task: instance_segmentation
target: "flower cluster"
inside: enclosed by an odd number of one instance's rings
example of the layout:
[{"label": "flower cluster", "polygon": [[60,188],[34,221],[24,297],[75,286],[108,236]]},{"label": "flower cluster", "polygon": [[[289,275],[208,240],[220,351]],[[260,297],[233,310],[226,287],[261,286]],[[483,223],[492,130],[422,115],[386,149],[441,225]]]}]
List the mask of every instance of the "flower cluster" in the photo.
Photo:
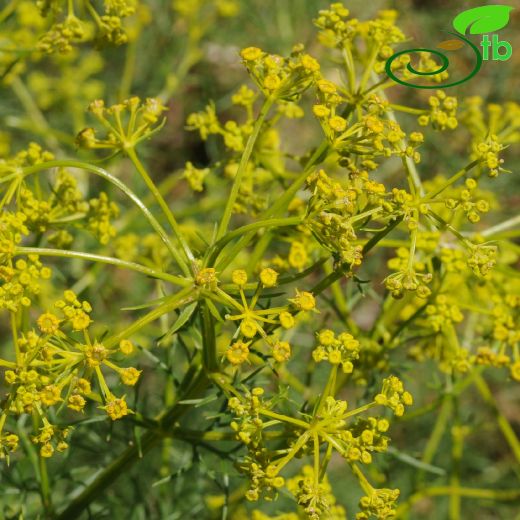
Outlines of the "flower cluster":
[{"label": "flower cluster", "polygon": [[268,346],[273,359],[278,362],[284,362],[290,359],[292,350],[290,343],[279,339],[278,335],[270,335],[270,327],[278,324],[285,329],[289,329],[295,326],[295,315],[303,311],[315,311],[316,305],[315,297],[309,292],[296,290],[296,297],[288,299],[288,305],[271,308],[256,308],[262,289],[268,289],[277,286],[278,272],[271,268],[265,268],[260,271],[255,291],[250,302],[248,303],[244,290],[248,281],[248,276],[245,270],[237,269],[232,272],[232,282],[239,289],[240,303],[218,288],[217,293],[224,297],[239,314],[226,314],[225,319],[231,321],[241,321],[233,337],[239,339],[230,344],[226,351],[226,357],[231,364],[240,365],[249,360],[250,344],[260,336]]},{"label": "flower cluster", "polygon": [[52,27],[40,38],[39,49],[44,52],[49,53],[57,52],[64,53],[70,52],[75,44],[82,42],[87,37],[89,24],[93,22],[96,28],[95,38],[100,42],[120,45],[126,43],[128,38],[123,28],[123,19],[135,13],[137,0],[108,0],[104,2],[104,12],[100,13],[89,2],[87,11],[91,17],[88,22],[77,17],[75,10],[75,2],[66,2],[62,0],[48,0],[37,2],[41,15],[52,19]]},{"label": "flower cluster", "polygon": [[148,98],[143,102],[137,97],[133,97],[106,108],[104,100],[97,100],[90,103],[88,109],[98,121],[106,132],[106,136],[100,140],[96,135],[96,131],[91,127],[83,129],[78,135],[76,140],[78,145],[89,149],[104,149],[127,150],[133,148],[141,141],[149,138],[162,127],[164,121],[162,114],[167,109],[157,98]]},{"label": "flower cluster", "polygon": [[[92,321],[89,315],[93,309],[88,301],[80,301],[74,292],[66,290],[62,300],[56,301],[55,307],[63,317],[48,311],[40,315],[36,321],[37,329],[33,328],[16,339],[16,357],[14,361],[0,359],[0,364],[5,367],[4,381],[8,389],[5,398],[6,406],[0,416],[0,432],[9,415],[35,414],[41,426],[38,434],[33,436],[32,441],[39,446],[42,457],[50,457],[55,451],[60,452],[67,448],[66,438],[70,432],[70,428],[61,428],[51,423],[51,409],[65,406],[74,412],[83,412],[89,399],[103,404],[102,408],[113,421],[131,413],[123,396],[117,398],[110,389],[101,368],[105,367],[117,374],[124,385],[133,386],[138,382],[140,371],[133,367],[121,367],[118,363],[117,349],[107,347],[101,342],[90,337],[89,330]],[[129,355],[133,349],[129,340],[122,340],[119,350],[124,354]],[[17,445],[10,436],[5,441],[12,451]],[[82,333],[84,340],[77,339],[66,330]],[[99,394],[92,389],[95,380],[98,384]]]},{"label": "flower cluster", "polygon": [[458,125],[457,114],[458,103],[456,98],[451,96],[447,96],[445,92],[441,90],[438,90],[435,95],[429,97],[429,104],[430,108],[428,113],[419,116],[418,123],[422,126],[426,126],[430,124],[434,129],[443,131],[447,129],[452,130],[456,129]]},{"label": "flower cluster", "polygon": [[[329,481],[340,466],[358,486],[359,506],[347,515],[362,520],[411,515],[417,497],[449,493],[454,518],[464,496],[517,498],[516,492],[464,487],[471,465],[460,463],[474,439],[461,436],[473,424],[495,422],[515,457],[503,457],[503,483],[518,456],[518,441],[485,378],[496,370],[495,387],[520,382],[520,283],[515,271],[518,264],[518,219],[501,200],[511,200],[505,166],[510,148],[519,141],[520,111],[518,103],[485,105],[481,98],[459,99],[438,90],[415,108],[387,73],[386,64],[404,38],[394,10],[379,11],[373,19],[356,19],[339,1],[319,11],[315,21],[319,41],[327,48],[319,61],[297,44],[286,58],[248,45],[239,54],[251,82],[223,95],[216,71],[211,83],[217,97],[186,117],[191,142],[165,137],[162,143],[144,143],[163,127],[175,93],[188,108],[200,75],[238,63],[235,48],[204,41],[219,18],[238,14],[237,0],[174,0],[146,38],[136,40],[162,2],[147,6],[137,0],[12,0],[0,14],[6,29],[0,57],[0,76],[27,114],[16,114],[10,105],[0,137],[0,311],[2,338],[0,365],[0,458],[16,462],[22,449],[35,464],[15,473],[4,464],[0,479],[32,493],[39,483],[41,504],[32,498],[11,516],[35,515],[77,517],[95,498],[105,505],[98,491],[166,438],[160,469],[150,466],[147,474],[175,480],[182,493],[208,464],[207,453],[233,462],[218,483],[223,494],[197,504],[202,516],[262,520],[273,518],[245,501],[274,500],[290,491],[292,511],[271,513],[279,520],[348,518]],[[109,449],[122,452],[79,492],[46,470],[46,459],[68,449],[99,447],[114,429]],[[438,69],[433,55],[421,51],[419,58],[402,55],[392,63],[404,78]],[[394,456],[405,475],[399,492],[391,472],[374,467],[381,458]],[[432,131],[456,130],[452,157],[444,158],[443,133],[430,145]],[[461,394],[474,387],[484,399],[478,414],[458,412],[476,401]],[[128,37],[133,45],[105,54],[103,44],[93,51],[78,43],[123,43]],[[19,152],[18,141],[29,128],[52,152],[33,142]],[[157,98],[129,97],[132,86],[142,90],[145,83],[157,88]],[[108,62],[121,72],[118,84],[102,82]],[[173,514],[189,516],[193,485]],[[164,51],[163,67],[142,59],[143,44],[151,55]],[[390,448],[393,422],[409,425],[391,442],[407,441]],[[445,71],[423,79],[436,89],[448,76]],[[108,150],[107,158],[81,152],[77,158],[74,143],[89,150]],[[451,452],[436,454],[451,426]],[[87,101],[96,126],[86,128],[83,107]],[[100,99],[105,94],[120,101],[110,106]],[[400,419],[415,401],[419,410]],[[58,504],[62,489],[71,506]],[[109,495],[117,510],[118,493]],[[172,514],[166,501],[161,515]],[[193,68],[203,58],[207,67]]]},{"label": "flower cluster", "polygon": [[21,259],[0,266],[0,280],[2,283],[0,286],[0,309],[6,309],[12,312],[16,312],[21,309],[29,307],[32,302],[32,298],[40,293],[41,289],[42,281],[48,280],[51,276],[51,269],[43,265],[39,259],[38,255],[31,254],[27,256],[27,260]]},{"label": "flower cluster", "polygon": [[358,341],[349,333],[342,333],[336,337],[333,331],[326,329],[317,333],[317,338],[319,345],[312,351],[313,359],[318,363],[325,360],[334,365],[341,365],[344,373],[352,373],[354,366],[352,362],[359,357],[359,350],[360,346]]},{"label": "flower cluster", "polygon": [[304,91],[308,89],[319,75],[320,65],[314,58],[305,53],[302,45],[297,45],[293,50],[289,58],[268,54],[256,47],[249,47],[241,50],[241,56],[252,78],[266,97],[288,101],[296,101]]},{"label": "flower cluster", "polygon": [[390,376],[383,381],[383,385],[381,393],[377,394],[375,398],[376,403],[387,407],[392,410],[397,417],[404,415],[405,406],[409,406],[413,404],[413,399],[410,393],[404,390],[402,382],[395,376]]}]

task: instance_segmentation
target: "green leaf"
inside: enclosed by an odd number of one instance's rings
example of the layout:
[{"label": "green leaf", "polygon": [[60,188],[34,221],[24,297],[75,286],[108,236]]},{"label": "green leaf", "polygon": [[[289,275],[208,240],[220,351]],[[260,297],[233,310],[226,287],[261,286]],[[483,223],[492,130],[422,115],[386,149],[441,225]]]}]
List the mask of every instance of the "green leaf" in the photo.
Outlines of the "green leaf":
[{"label": "green leaf", "polygon": [[121,308],[122,311],[129,311],[140,310],[155,306],[157,306],[165,302],[172,295],[166,295],[159,298],[151,300],[139,305],[134,306],[130,306]]},{"label": "green leaf", "polygon": [[508,24],[510,12],[513,8],[505,5],[489,5],[471,9],[464,11],[457,15],[453,21],[453,26],[460,34],[466,34],[469,28],[469,34],[481,34],[493,32],[503,28]]},{"label": "green leaf", "polygon": [[162,342],[169,340],[172,336],[186,324],[191,317],[197,306],[199,302],[194,302],[184,308],[174,323],[168,331],[164,335],[160,340]]},{"label": "green leaf", "polygon": [[226,322],[225,321],[221,316],[217,308],[211,300],[207,299],[206,298],[206,303],[208,307],[208,309],[212,315],[218,322],[222,323]]}]

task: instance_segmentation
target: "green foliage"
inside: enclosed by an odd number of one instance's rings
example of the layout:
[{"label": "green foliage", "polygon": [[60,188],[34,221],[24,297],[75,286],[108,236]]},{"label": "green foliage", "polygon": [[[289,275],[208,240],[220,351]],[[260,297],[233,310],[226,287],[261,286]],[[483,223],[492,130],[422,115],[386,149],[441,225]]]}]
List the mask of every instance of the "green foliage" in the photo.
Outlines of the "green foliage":
[{"label": "green foliage", "polygon": [[[229,27],[248,19],[234,0],[143,2],[78,0],[35,2],[12,0],[0,13],[6,43],[0,54],[5,102],[0,140],[0,455],[1,516],[7,518],[171,518],[319,520],[411,518],[417,515],[458,520],[487,511],[495,518],[511,518],[519,503],[520,441],[502,395],[517,399],[520,376],[520,284],[518,274],[518,216],[508,214],[502,187],[513,186],[514,150],[520,138],[520,106],[515,102],[492,103],[455,91],[411,94],[385,75],[385,63],[407,39],[392,9],[356,18],[339,2],[316,12],[314,39],[276,54],[252,40],[240,52],[218,43],[218,23]],[[415,67],[425,72],[439,69],[433,57],[422,55]],[[482,27],[482,10],[455,27]],[[396,59],[396,68],[405,78],[409,59]],[[450,71],[429,77],[441,87]],[[214,101],[205,100],[204,85],[210,85]],[[287,8],[276,11],[283,23]]]}]

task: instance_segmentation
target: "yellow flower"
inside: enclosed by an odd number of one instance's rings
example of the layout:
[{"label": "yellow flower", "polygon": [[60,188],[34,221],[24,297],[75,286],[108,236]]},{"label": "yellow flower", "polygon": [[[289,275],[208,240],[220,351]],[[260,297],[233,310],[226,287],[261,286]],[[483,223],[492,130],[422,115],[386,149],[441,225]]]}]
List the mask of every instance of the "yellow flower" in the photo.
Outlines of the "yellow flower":
[{"label": "yellow flower", "polygon": [[123,354],[128,355],[132,354],[134,350],[134,346],[132,342],[128,339],[124,339],[120,341],[119,345],[119,349]]},{"label": "yellow flower", "polygon": [[65,451],[69,447],[68,443],[64,442],[65,441],[61,441],[57,443],[56,449],[58,452],[62,452]]},{"label": "yellow flower", "polygon": [[254,61],[258,59],[263,55],[263,51],[260,49],[256,47],[247,47],[240,52],[241,57],[245,60],[248,61]]},{"label": "yellow flower", "polygon": [[121,418],[127,415],[132,412],[128,408],[124,397],[122,398],[114,398],[108,402],[104,408],[107,414],[112,420],[116,420]]},{"label": "yellow flower", "polygon": [[279,87],[281,83],[281,79],[275,74],[268,74],[264,79],[263,84],[265,88],[271,91],[274,91],[279,88]]},{"label": "yellow flower", "polygon": [[336,365],[341,363],[342,358],[341,353],[339,350],[334,350],[328,353],[328,360],[331,364]]},{"label": "yellow flower", "polygon": [[327,346],[332,345],[335,339],[335,335],[333,331],[328,329],[324,329],[318,333],[318,340],[321,345]]},{"label": "yellow flower", "polygon": [[329,119],[329,125],[333,130],[337,132],[341,132],[345,130],[347,126],[347,121],[343,118],[340,116],[335,116]]},{"label": "yellow flower", "polygon": [[518,362],[513,363],[510,368],[511,377],[516,381],[520,382],[520,361],[516,361]]},{"label": "yellow flower", "polygon": [[87,364],[91,367],[95,367],[100,365],[104,359],[108,356],[108,352],[106,348],[101,344],[96,342],[94,345],[89,345],[85,350],[85,357]]},{"label": "yellow flower", "polygon": [[60,320],[53,314],[48,312],[41,315],[37,320],[37,324],[40,330],[45,334],[52,334],[56,333],[59,329]]},{"label": "yellow flower", "polygon": [[87,379],[81,378],[76,382],[76,390],[81,393],[81,394],[86,395],[90,394],[91,390],[91,385],[90,383]]},{"label": "yellow flower", "polygon": [[132,367],[128,367],[130,368],[125,368],[121,370],[120,375],[123,384],[130,386],[134,386],[138,382],[141,371],[138,370]]},{"label": "yellow flower", "polygon": [[279,318],[281,326],[286,329],[292,328],[294,326],[295,322],[294,318],[291,313],[284,311],[280,313]]},{"label": "yellow flower", "polygon": [[252,338],[257,334],[258,330],[256,323],[253,319],[246,318],[241,322],[240,326],[240,330],[244,336],[248,338]]},{"label": "yellow flower", "polygon": [[270,268],[264,268],[260,273],[260,279],[262,283],[265,287],[272,287],[276,285],[278,276],[278,273],[274,270]]},{"label": "yellow flower", "polygon": [[68,402],[68,408],[80,412],[82,411],[86,404],[86,400],[80,395],[79,394],[75,394],[71,396],[70,395]]},{"label": "yellow flower", "polygon": [[54,451],[54,449],[51,444],[47,443],[40,448],[40,455],[45,458],[49,458],[53,455]]},{"label": "yellow flower", "polygon": [[8,384],[14,384],[17,378],[17,376],[15,372],[11,370],[7,370],[5,373],[4,378],[5,376],[5,382]]},{"label": "yellow flower", "polygon": [[315,297],[309,292],[304,291],[300,292],[301,291],[296,290],[296,297],[290,300],[296,307],[299,310],[309,311],[314,309],[316,306]]},{"label": "yellow flower", "polygon": [[285,341],[278,341],[272,346],[272,351],[274,359],[278,362],[285,362],[290,358],[291,354],[291,348],[289,343]]},{"label": "yellow flower", "polygon": [[366,127],[371,131],[377,134],[378,134],[382,133],[384,129],[384,125],[382,121],[374,116],[370,116],[366,118],[365,123]]},{"label": "yellow flower", "polygon": [[211,289],[215,287],[218,282],[218,279],[216,274],[216,270],[213,268],[203,268],[196,274],[195,281],[196,285],[202,286],[206,288]]},{"label": "yellow flower", "polygon": [[43,404],[47,406],[51,406],[55,404],[61,400],[60,394],[62,390],[58,386],[54,385],[49,385],[44,387],[40,393],[40,398]]},{"label": "yellow flower", "polygon": [[291,267],[301,270],[304,268],[308,261],[308,257],[304,244],[296,241],[291,244],[291,248],[289,254],[288,260]]},{"label": "yellow flower", "polygon": [[10,451],[16,451],[18,447],[19,441],[19,437],[15,434],[10,433],[0,438],[0,444],[2,444],[7,447]]},{"label": "yellow flower", "polygon": [[303,66],[307,71],[314,72],[320,70],[320,65],[315,58],[307,54],[304,54],[301,59],[301,62]]},{"label": "yellow flower", "polygon": [[234,365],[239,365],[247,361],[249,353],[249,344],[241,341],[237,341],[228,347],[226,354],[228,361]]},{"label": "yellow flower", "polygon": [[320,91],[327,94],[332,94],[336,93],[337,89],[336,85],[330,81],[329,81],[325,79],[322,79],[317,82],[317,86]]},{"label": "yellow flower", "polygon": [[328,108],[324,105],[319,104],[313,106],[313,112],[316,117],[320,118],[324,118],[329,116],[330,114],[330,109]]},{"label": "yellow flower", "polygon": [[79,331],[87,329],[92,321],[88,315],[84,312],[79,310],[75,312],[75,313],[71,320],[72,326],[74,331]]},{"label": "yellow flower", "polygon": [[247,283],[248,277],[246,271],[241,269],[237,269],[232,272],[232,282],[240,287],[242,287]]}]

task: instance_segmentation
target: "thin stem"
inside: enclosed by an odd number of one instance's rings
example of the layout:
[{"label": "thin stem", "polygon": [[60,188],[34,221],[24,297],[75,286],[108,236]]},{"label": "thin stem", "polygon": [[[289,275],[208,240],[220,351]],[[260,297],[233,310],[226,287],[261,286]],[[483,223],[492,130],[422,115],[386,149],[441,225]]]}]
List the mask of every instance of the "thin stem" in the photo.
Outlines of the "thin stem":
[{"label": "thin stem", "polygon": [[[57,520],[68,520],[74,518],[79,518],[81,514],[98,496],[102,496],[118,477],[128,470],[149,451],[161,441],[163,437],[160,431],[148,431],[141,437],[139,447],[136,443],[129,447],[97,476],[95,480],[82,491],[69,505],[63,512],[57,516]],[[208,380],[203,372],[189,369],[182,383],[179,398],[175,404],[158,417],[161,423],[161,430],[169,430],[189,408],[189,405],[183,405],[180,401],[196,398],[203,394],[208,384]]]},{"label": "thin stem", "polygon": [[[138,196],[125,184],[102,168],[85,162],[73,160],[56,160],[42,163],[22,169],[22,173],[23,177],[53,168],[76,168],[88,171],[105,179],[114,185],[133,201],[142,212],[164,243],[183,272],[187,276],[191,276],[190,271],[166,232]],[[0,179],[0,184],[19,177],[20,173],[16,172]]]},{"label": "thin stem", "polygon": [[513,489],[509,490],[497,490],[459,487],[455,488],[451,486],[440,486],[436,487],[429,487],[413,495],[404,503],[399,506],[397,510],[397,514],[396,518],[403,518],[413,505],[426,497],[451,495],[455,494],[460,497],[475,498],[486,500],[502,501],[517,500],[520,496],[520,490]]},{"label": "thin stem", "polygon": [[219,365],[217,355],[217,350],[215,332],[215,321],[209,310],[208,304],[205,300],[200,303],[201,313],[202,332],[204,340],[203,345],[203,364],[205,368],[209,373],[218,371]]},{"label": "thin stem", "polygon": [[262,408],[258,410],[260,414],[267,416],[280,421],[290,423],[307,430],[309,429],[309,424],[303,421],[281,414]]},{"label": "thin stem", "polygon": [[163,315],[172,311],[184,304],[192,302],[197,296],[192,294],[193,292],[193,287],[186,287],[174,295],[169,298],[163,303],[156,308],[145,315],[117,334],[106,339],[102,342],[107,348],[111,348],[117,345],[121,340],[129,337],[136,332],[143,328],[143,327],[159,318]]},{"label": "thin stem", "polygon": [[129,96],[131,89],[134,74],[135,70],[137,50],[137,40],[135,39],[128,43],[126,50],[124,66],[120,84],[119,89],[119,96],[120,100],[124,100]]},{"label": "thin stem", "polygon": [[511,218],[507,220],[485,230],[480,233],[483,237],[489,237],[495,235],[512,228],[520,224],[520,215]]},{"label": "thin stem", "polygon": [[421,115],[426,113],[427,112],[423,109],[418,109],[401,105],[397,104],[390,103],[389,106],[392,110],[403,112],[415,115]]},{"label": "thin stem", "polygon": [[21,354],[18,342],[18,330],[16,312],[10,312],[10,321],[13,340],[15,351],[16,362],[17,366],[21,366]]},{"label": "thin stem", "polygon": [[[449,420],[452,414],[453,406],[453,397],[451,393],[444,395],[441,408],[437,416],[436,422],[425,448],[421,461],[424,464],[431,464],[446,430],[448,426]],[[417,481],[418,487],[420,487],[424,479],[424,470],[420,470],[418,474]]]},{"label": "thin stem", "polygon": [[17,247],[14,254],[17,255],[23,255],[36,254],[40,256],[44,256],[68,258],[76,258],[94,262],[98,262],[114,266],[139,272],[148,276],[170,282],[183,287],[191,286],[191,282],[187,279],[166,273],[137,263],[125,261],[117,258],[87,253],[77,251],[31,247]]},{"label": "thin stem", "polygon": [[509,422],[498,407],[495,399],[491,390],[482,376],[478,373],[474,373],[473,380],[483,399],[492,408],[496,418],[497,423],[515,458],[518,464],[520,464],[520,442],[514,430]]},{"label": "thin stem", "polygon": [[143,179],[148,188],[153,195],[163,211],[176,237],[184,251],[185,255],[189,262],[193,262],[195,258],[183,236],[176,220],[166,201],[153,181],[137,156],[134,148],[128,148],[127,153],[130,159]]},{"label": "thin stem", "polygon": [[[451,455],[452,457],[452,467],[449,481],[452,488],[457,489],[460,487],[460,467],[463,451],[463,431],[459,425],[457,401],[454,399],[455,417],[454,424],[451,429],[452,447]],[[455,492],[450,495],[449,508],[449,514],[450,520],[461,520],[461,496]]]},{"label": "thin stem", "polygon": [[425,195],[422,199],[422,203],[428,202],[429,200],[433,199],[447,188],[453,184],[481,162],[481,159],[476,159],[478,160],[473,161],[457,172],[441,186],[435,190]]},{"label": "thin stem", "polygon": [[302,217],[288,217],[290,218],[271,219],[255,222],[236,229],[228,233],[215,243],[210,250],[210,254],[208,262],[208,265],[212,265],[220,252],[230,241],[249,232],[264,228],[272,229],[273,228],[295,226],[302,223]]},{"label": "thin stem", "polygon": [[[325,278],[314,287],[311,292],[316,295],[322,292],[332,284],[344,276],[344,274],[350,270],[352,264],[344,263],[332,273]],[[385,228],[374,235],[364,246],[362,252],[363,256],[370,251],[370,250],[402,221],[403,217],[400,216],[388,224]]]},{"label": "thin stem", "polygon": [[260,130],[269,111],[275,99],[270,97],[264,101],[257,119],[254,125],[253,130],[248,139],[246,146],[242,155],[229,197],[225,208],[224,213],[217,232],[217,239],[222,238],[226,234],[236,200],[238,195],[242,180],[244,176],[255,144],[259,135]]},{"label": "thin stem", "polygon": [[15,94],[23,106],[27,114],[37,128],[42,131],[48,146],[53,149],[58,149],[59,147],[58,141],[54,138],[49,125],[32,96],[29,90],[19,76],[15,76],[12,81],[12,89]]},{"label": "thin stem", "polygon": [[[300,174],[286,191],[277,200],[272,206],[259,216],[260,219],[266,219],[272,217],[279,216],[284,211],[299,189],[302,187],[314,165],[318,163],[328,149],[328,143],[325,139],[311,156]],[[247,245],[255,235],[255,232],[250,232],[240,238],[223,260],[221,260],[217,266],[218,269],[223,270],[236,256],[239,252],[245,249]]]}]

